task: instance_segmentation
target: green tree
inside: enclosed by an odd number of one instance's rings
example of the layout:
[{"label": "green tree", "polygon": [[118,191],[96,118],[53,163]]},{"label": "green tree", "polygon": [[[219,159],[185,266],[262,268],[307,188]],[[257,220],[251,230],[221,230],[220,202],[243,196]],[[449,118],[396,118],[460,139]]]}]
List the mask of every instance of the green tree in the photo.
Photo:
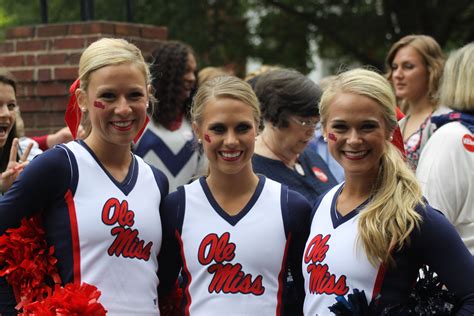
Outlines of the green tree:
[{"label": "green tree", "polygon": [[[200,0],[196,1],[180,0],[157,0],[153,1],[143,0],[132,1],[133,22],[147,24],[167,26],[169,31],[169,39],[175,39],[183,41],[192,46],[196,53],[200,67],[211,65],[217,66],[226,65],[232,63],[240,74],[244,74],[247,57],[250,53],[249,34],[245,15],[248,6],[246,0],[231,0],[227,1],[213,0]],[[39,1],[23,0],[0,0],[0,16],[11,17],[0,21],[0,30],[10,26],[41,23]],[[81,19],[79,1],[48,0],[48,13],[49,23],[76,21]],[[102,0],[93,2],[95,20],[118,21],[127,21],[127,15],[126,0]]]},{"label": "green tree", "polygon": [[[258,27],[256,35],[265,34],[261,30],[274,29],[273,37],[285,39],[286,45],[302,47],[301,40],[302,36],[287,37],[287,30],[280,27],[283,20],[288,22],[287,28],[295,27],[301,32],[306,32],[307,39],[313,40],[317,43],[319,56],[341,62],[355,61],[382,69],[385,55],[391,44],[403,36],[410,34],[425,34],[433,36],[446,50],[463,45],[474,40],[474,2],[470,0],[454,0],[450,1],[434,0],[256,0],[253,5],[272,17],[268,20],[264,14],[260,22],[268,25]],[[275,56],[279,51],[266,44],[264,37],[262,41],[257,47],[257,51],[263,50],[262,55],[269,56]],[[276,57],[272,57],[268,62],[279,61]]]}]

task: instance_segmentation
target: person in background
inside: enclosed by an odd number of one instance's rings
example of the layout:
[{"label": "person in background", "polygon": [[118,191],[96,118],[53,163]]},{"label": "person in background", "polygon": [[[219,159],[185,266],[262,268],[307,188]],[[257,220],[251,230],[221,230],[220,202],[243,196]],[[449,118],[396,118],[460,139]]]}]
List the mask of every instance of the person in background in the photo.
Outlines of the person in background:
[{"label": "person in background", "polygon": [[[159,211],[161,201],[168,191],[168,183],[164,174],[131,153],[131,143],[143,129],[146,121],[146,110],[151,98],[151,78],[149,70],[138,47],[124,40],[104,38],[90,44],[81,56],[79,63],[79,77],[70,88],[72,95],[66,111],[66,120],[73,136],[77,137],[77,131],[82,114],[86,115],[86,122],[90,122],[90,131],[84,140],[73,141],[48,150],[34,159],[20,175],[0,201],[0,235],[10,228],[18,227],[23,217],[40,216],[48,244],[53,246],[62,285],[69,283],[80,284],[84,282],[96,286],[101,293],[99,300],[110,315],[126,314],[159,315],[158,302],[158,263],[157,258],[161,243],[161,221]],[[15,313],[15,299],[2,288],[0,292],[0,314]]]},{"label": "person in background", "polygon": [[440,102],[453,110],[448,114],[432,117],[432,122],[439,128],[427,143],[421,155],[416,174],[421,186],[424,195],[432,206],[442,211],[456,228],[470,252],[474,255],[474,89],[474,43],[471,43],[451,54],[446,63],[440,87]]},{"label": "person in background", "polygon": [[188,45],[177,41],[161,41],[153,52],[150,68],[153,79],[152,84],[154,95],[159,102],[152,110],[152,118],[143,135],[135,146],[134,152],[148,163],[163,171],[168,178],[171,191],[175,191],[178,186],[188,183],[196,176],[204,172],[206,163],[196,145],[189,119],[189,102],[196,85],[196,78],[195,74],[197,65],[194,53]]},{"label": "person in background", "polygon": [[312,149],[306,146],[313,137],[316,125],[319,120],[319,102],[321,95],[321,91],[315,83],[297,71],[284,69],[267,72],[254,78],[255,82],[254,89],[260,102],[264,126],[263,130],[257,137],[255,153],[252,159],[254,171],[276,181],[286,184],[289,188],[302,194],[313,204],[319,196],[337,183],[323,159]]},{"label": "person in background", "polygon": [[159,258],[160,298],[164,298],[172,292],[178,273],[181,268],[184,282],[183,314],[194,316],[203,315],[280,315],[288,301],[285,283],[288,269],[291,269],[297,295],[297,300],[292,311],[295,315],[301,315],[303,295],[300,258],[308,231],[307,225],[311,208],[307,200],[300,194],[291,190],[286,186],[254,173],[251,162],[260,118],[258,100],[249,84],[233,76],[220,76],[205,82],[199,89],[194,99],[192,110],[193,129],[209,161],[209,174],[181,188],[167,196],[162,205],[163,243]]},{"label": "person in background", "polygon": [[321,121],[331,154],[344,168],[345,182],[334,187],[320,199],[313,209],[311,221],[311,229],[302,260],[305,289],[304,315],[329,315],[328,308],[337,303],[336,297],[359,292],[368,303],[369,315],[381,315],[385,311],[402,312],[410,300],[410,296],[421,266],[427,263],[459,301],[457,315],[473,315],[474,308],[474,260],[454,228],[443,215],[425,202],[415,176],[402,158],[401,154],[390,141],[397,124],[395,111],[396,100],[389,82],[378,73],[364,69],[354,69],[338,75],[324,92],[320,104]]},{"label": "person in background", "polygon": [[439,107],[438,96],[438,85],[442,74],[444,62],[444,55],[439,45],[432,37],[424,35],[410,35],[402,38],[391,46],[386,58],[387,78],[392,84],[397,98],[401,101],[400,108],[407,116],[399,122],[405,146],[407,161],[412,169],[415,170],[422,150],[427,141],[434,131],[434,126],[431,122],[431,117],[449,111],[444,107]]},{"label": "person in background", "polygon": [[205,67],[198,72],[198,86],[202,85],[206,81],[218,76],[228,75],[226,71],[224,69],[216,67]]},{"label": "person in background", "polygon": [[[322,131],[321,121],[317,123],[313,139],[309,142],[308,147],[314,149],[318,154],[327,164],[329,169],[338,183],[342,182],[344,179],[344,173],[343,169],[339,164],[330,154],[328,150],[327,142],[324,138]],[[329,76],[322,79],[319,83],[319,87],[324,91],[325,87],[329,85],[330,81],[336,77],[334,76]]]},{"label": "person in background", "polygon": [[0,193],[6,192],[31,159],[41,152],[35,142],[28,138],[23,137],[19,139],[17,133],[17,116],[18,106],[16,98],[16,83],[14,79],[9,73],[2,71],[0,74],[0,170],[1,174],[0,181]]}]

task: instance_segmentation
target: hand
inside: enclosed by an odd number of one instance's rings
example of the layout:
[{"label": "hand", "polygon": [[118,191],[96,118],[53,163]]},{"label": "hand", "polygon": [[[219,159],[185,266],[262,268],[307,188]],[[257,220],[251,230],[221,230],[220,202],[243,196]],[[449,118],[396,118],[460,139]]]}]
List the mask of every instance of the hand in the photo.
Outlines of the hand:
[{"label": "hand", "polygon": [[[64,127],[59,130],[53,134],[49,134],[46,141],[48,148],[52,148],[54,146],[58,144],[66,143],[72,140],[73,140],[71,133],[68,127]],[[82,125],[79,125],[77,133],[77,138],[80,139],[84,137],[85,135],[85,131]]]},{"label": "hand", "polygon": [[21,173],[28,163],[27,159],[31,150],[33,146],[33,143],[28,144],[27,148],[21,156],[19,160],[20,161],[16,161],[17,154],[18,152],[19,142],[18,138],[14,138],[12,144],[10,151],[10,155],[8,164],[6,170],[1,174],[0,181],[0,192],[4,193],[9,189],[17,177]]}]

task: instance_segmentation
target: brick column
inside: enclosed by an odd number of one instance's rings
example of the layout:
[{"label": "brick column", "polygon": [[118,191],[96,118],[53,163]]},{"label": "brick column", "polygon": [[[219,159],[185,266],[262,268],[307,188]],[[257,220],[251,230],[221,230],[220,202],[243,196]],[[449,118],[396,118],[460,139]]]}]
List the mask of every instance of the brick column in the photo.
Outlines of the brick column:
[{"label": "brick column", "polygon": [[116,22],[94,21],[76,23],[50,24],[9,28],[6,33],[6,40],[0,44],[0,67],[4,68],[10,72],[18,82],[17,93],[17,98],[25,125],[26,135],[41,135],[52,132],[64,126],[64,112],[69,98],[68,91],[69,85],[77,78],[79,58],[82,52],[89,44],[103,37],[123,38],[137,45],[142,51],[145,58],[150,54],[158,40],[165,40],[167,36],[167,28],[148,25]]}]

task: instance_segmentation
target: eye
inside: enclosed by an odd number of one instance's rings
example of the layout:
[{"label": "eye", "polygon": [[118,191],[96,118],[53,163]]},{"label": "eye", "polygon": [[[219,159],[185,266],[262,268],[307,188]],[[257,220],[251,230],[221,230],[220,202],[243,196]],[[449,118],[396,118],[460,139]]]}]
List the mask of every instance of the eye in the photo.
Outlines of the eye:
[{"label": "eye", "polygon": [[208,129],[217,134],[221,134],[225,132],[226,131],[226,127],[224,125],[218,124],[216,125],[209,126],[211,127]]},{"label": "eye", "polygon": [[239,124],[236,128],[237,132],[242,133],[244,133],[250,130],[252,127],[251,125],[246,123],[241,123],[243,124]]},{"label": "eye", "polygon": [[138,91],[130,93],[129,97],[134,100],[140,99],[140,98],[144,97],[144,94],[142,92]]},{"label": "eye", "polygon": [[99,95],[99,98],[106,100],[113,100],[115,98],[115,94],[111,92],[104,92]]},{"label": "eye", "polygon": [[392,70],[396,70],[398,67],[398,65],[396,64],[392,64],[391,67]]},{"label": "eye", "polygon": [[17,105],[16,104],[16,103],[11,102],[13,103],[8,103],[7,106],[8,110],[9,110],[11,111],[15,109]]},{"label": "eye", "polygon": [[335,125],[331,125],[331,128],[337,131],[343,131],[347,129],[347,126],[343,124],[333,124]]},{"label": "eye", "polygon": [[410,63],[406,63],[408,64],[404,64],[404,68],[409,69],[413,69],[414,67],[414,65]]},{"label": "eye", "polygon": [[372,130],[378,127],[378,125],[374,123],[365,123],[367,124],[363,124],[362,127],[363,130]]}]

